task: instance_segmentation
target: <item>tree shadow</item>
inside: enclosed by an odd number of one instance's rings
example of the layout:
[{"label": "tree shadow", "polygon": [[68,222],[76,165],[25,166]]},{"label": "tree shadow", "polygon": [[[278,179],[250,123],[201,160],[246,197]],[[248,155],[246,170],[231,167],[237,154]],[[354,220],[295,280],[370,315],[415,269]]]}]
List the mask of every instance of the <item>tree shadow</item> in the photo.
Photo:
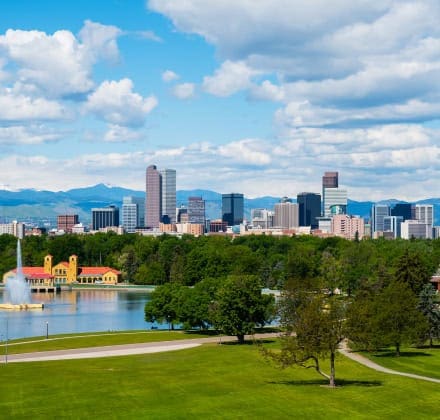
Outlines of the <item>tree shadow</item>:
[{"label": "tree shadow", "polygon": [[221,342],[222,345],[227,345],[231,346],[240,345],[253,345],[266,344],[273,343],[277,340],[273,339],[259,339],[257,340],[245,340],[245,341],[241,343],[237,340],[238,341],[229,341]]},{"label": "tree shadow", "polygon": [[393,351],[385,351],[387,352],[373,353],[374,357],[381,358],[400,358],[404,357],[408,358],[413,357],[418,357],[422,356],[424,357],[428,357],[432,356],[431,354],[423,352],[400,352],[400,356],[396,356],[396,353]]},{"label": "tree shadow", "polygon": [[[299,386],[313,386],[320,385],[318,386],[328,387],[329,381],[325,379],[315,379],[311,380],[302,380],[280,381],[270,381],[266,383],[276,385]],[[375,381],[352,380],[340,379],[336,379],[336,387],[345,387],[349,386],[366,387],[373,387],[382,386],[382,381],[374,380]]]}]

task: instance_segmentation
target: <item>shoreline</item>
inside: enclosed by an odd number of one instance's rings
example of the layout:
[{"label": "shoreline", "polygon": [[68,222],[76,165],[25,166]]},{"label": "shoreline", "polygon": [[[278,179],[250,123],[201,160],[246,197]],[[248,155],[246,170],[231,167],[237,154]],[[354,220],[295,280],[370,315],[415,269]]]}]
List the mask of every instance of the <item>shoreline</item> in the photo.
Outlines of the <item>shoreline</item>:
[{"label": "shoreline", "polygon": [[[157,286],[153,285],[148,285],[144,286],[140,285],[127,285],[123,284],[113,285],[96,285],[98,284],[84,285],[86,284],[79,285],[73,284],[75,285],[67,285],[61,286],[61,291],[80,290],[115,290],[134,291],[138,291],[151,292],[155,290]],[[0,290],[4,290],[6,286],[2,283],[0,286]]]}]

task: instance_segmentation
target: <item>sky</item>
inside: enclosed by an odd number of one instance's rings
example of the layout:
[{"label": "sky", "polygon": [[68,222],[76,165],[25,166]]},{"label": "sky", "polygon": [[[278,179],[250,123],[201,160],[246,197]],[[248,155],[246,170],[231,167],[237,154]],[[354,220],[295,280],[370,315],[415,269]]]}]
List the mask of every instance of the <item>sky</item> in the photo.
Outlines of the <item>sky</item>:
[{"label": "sky", "polygon": [[103,183],[144,191],[146,166],[176,169],[178,190],[207,189],[223,193],[240,192],[249,198],[268,195],[294,197],[302,191],[320,192],[324,171],[338,171],[340,186],[347,189],[349,198],[356,200],[397,199],[411,201],[440,195],[440,1],[436,0],[307,0],[109,0],[103,1],[3,0],[0,23],[0,189],[17,190],[27,188],[61,191]]}]

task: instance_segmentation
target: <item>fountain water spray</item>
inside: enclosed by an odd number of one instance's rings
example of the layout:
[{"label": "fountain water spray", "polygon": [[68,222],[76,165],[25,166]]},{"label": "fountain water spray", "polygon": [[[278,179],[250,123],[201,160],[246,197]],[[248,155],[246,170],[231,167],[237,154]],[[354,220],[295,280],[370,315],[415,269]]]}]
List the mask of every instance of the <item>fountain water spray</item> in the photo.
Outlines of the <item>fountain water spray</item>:
[{"label": "fountain water spray", "polygon": [[15,276],[11,278],[9,278],[6,284],[6,296],[8,303],[0,303],[0,310],[5,309],[9,310],[12,309],[24,310],[31,309],[43,309],[44,305],[41,303],[31,303],[31,290],[30,286],[27,282],[23,273],[21,250],[21,243],[18,239],[17,246],[17,264]]}]

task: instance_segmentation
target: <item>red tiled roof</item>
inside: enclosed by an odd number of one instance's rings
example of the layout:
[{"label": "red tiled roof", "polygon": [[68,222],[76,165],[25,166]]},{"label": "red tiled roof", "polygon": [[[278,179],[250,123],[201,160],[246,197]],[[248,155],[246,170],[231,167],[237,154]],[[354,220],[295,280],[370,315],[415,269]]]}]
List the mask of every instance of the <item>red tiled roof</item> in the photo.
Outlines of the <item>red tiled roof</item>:
[{"label": "red tiled roof", "polygon": [[[28,278],[52,278],[53,276],[45,272],[43,267],[22,267],[22,271],[24,276]],[[16,269],[13,270],[13,272],[16,273]]]},{"label": "red tiled roof", "polygon": [[55,266],[62,265],[68,268],[69,267],[69,263],[64,261],[62,262],[61,262],[57,264],[53,265]]},{"label": "red tiled roof", "polygon": [[111,272],[119,276],[120,272],[114,269],[107,267],[80,267],[79,271],[79,275],[83,276],[88,275],[103,275],[109,272]]}]

